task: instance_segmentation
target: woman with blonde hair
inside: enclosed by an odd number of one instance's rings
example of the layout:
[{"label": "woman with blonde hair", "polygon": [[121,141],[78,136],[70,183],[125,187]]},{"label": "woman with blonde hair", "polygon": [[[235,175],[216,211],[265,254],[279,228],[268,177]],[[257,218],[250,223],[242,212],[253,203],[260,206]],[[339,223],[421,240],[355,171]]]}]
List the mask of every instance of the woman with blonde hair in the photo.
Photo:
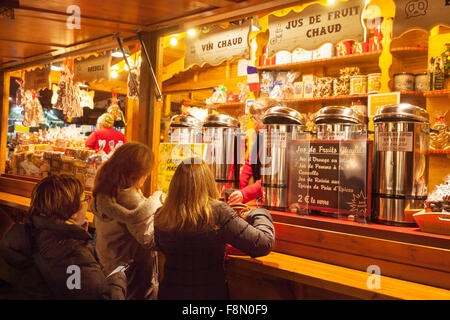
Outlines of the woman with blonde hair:
[{"label": "woman with blonde hair", "polygon": [[113,116],[108,113],[103,113],[97,120],[97,129],[90,134],[85,143],[85,146],[96,151],[103,150],[107,154],[108,154],[122,143],[128,143],[125,135],[113,128],[115,120]]},{"label": "woman with blonde hair", "polygon": [[163,206],[158,210],[155,216],[155,243],[165,256],[164,274],[159,293],[159,299],[227,299],[228,297],[224,268],[225,248],[229,244],[253,257],[266,255],[271,251],[274,241],[274,230],[271,216],[266,209],[255,209],[249,212],[245,220],[238,216],[230,206],[225,203],[218,201],[219,195],[215,181],[211,171],[204,161],[197,159],[189,159],[182,162],[177,168],[170,184],[168,194]]},{"label": "woman with blonde hair", "polygon": [[96,249],[101,262],[107,271],[112,272],[117,266],[128,265],[126,272],[128,281],[127,294],[127,299],[134,299],[143,300],[156,298],[158,285],[157,255],[154,244],[154,213],[161,206],[160,199],[161,192],[156,192],[149,198],[144,197],[140,189],[150,174],[153,164],[153,153],[145,144],[129,142],[117,148],[110,158],[100,167],[95,179],[93,193],[94,199],[91,205],[91,209],[95,216],[94,220],[97,236]]}]

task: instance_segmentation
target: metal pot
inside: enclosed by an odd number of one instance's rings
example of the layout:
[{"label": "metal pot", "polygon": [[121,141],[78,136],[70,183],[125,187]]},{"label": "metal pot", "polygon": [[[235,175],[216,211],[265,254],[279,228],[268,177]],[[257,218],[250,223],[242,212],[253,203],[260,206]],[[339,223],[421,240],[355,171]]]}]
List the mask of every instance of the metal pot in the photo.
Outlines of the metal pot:
[{"label": "metal pot", "polygon": [[408,104],[386,105],[378,109],[374,117],[375,130],[374,151],[374,210],[372,214],[373,219],[381,223],[396,225],[406,225],[415,226],[414,220],[404,213],[406,209],[422,209],[427,196],[429,134],[430,130],[428,113],[422,108]]},{"label": "metal pot", "polygon": [[239,165],[243,156],[242,151],[243,149],[245,154],[245,147],[244,133],[240,130],[238,120],[225,114],[209,115],[203,123],[203,141],[206,145],[206,161],[209,165],[215,178],[222,199],[224,196],[224,190],[228,188],[239,188]]},{"label": "metal pot", "polygon": [[176,115],[171,118],[169,129],[169,143],[181,143],[185,144],[198,143],[202,143],[202,135],[201,128],[202,126],[201,121],[192,116],[188,115]]},{"label": "metal pot", "polygon": [[354,138],[355,134],[365,130],[365,116],[349,107],[341,106],[329,106],[320,109],[315,115],[315,122],[317,130],[317,138],[323,140],[349,140]]},{"label": "metal pot", "polygon": [[266,111],[263,118],[264,127],[263,152],[261,159],[262,167],[261,171],[262,185],[265,197],[264,207],[275,210],[286,210],[288,206],[288,169],[289,165],[288,160],[287,146],[291,140],[296,139],[298,133],[305,129],[304,125],[304,121],[300,113],[293,109],[280,106],[275,106]]}]

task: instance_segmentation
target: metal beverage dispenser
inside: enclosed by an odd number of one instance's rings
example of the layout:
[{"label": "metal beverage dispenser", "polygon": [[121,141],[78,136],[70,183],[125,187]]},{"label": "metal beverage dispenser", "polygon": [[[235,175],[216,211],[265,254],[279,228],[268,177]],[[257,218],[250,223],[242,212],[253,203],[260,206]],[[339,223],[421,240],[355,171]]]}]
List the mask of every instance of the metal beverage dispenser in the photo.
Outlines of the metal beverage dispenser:
[{"label": "metal beverage dispenser", "polygon": [[286,210],[288,207],[288,147],[290,141],[296,138],[298,132],[304,130],[304,122],[300,113],[293,109],[281,106],[275,106],[266,111],[263,118],[264,128],[264,140],[261,170],[262,184],[264,195],[264,207],[275,210]]},{"label": "metal beverage dispenser", "polygon": [[320,109],[315,115],[315,122],[317,130],[317,139],[322,140],[348,140],[354,138],[355,134],[365,130],[364,119],[364,115],[361,114],[349,107],[341,106],[329,106]]},{"label": "metal beverage dispenser", "polygon": [[387,105],[379,108],[374,117],[375,132],[374,149],[374,210],[372,214],[373,219],[381,223],[402,226],[415,226],[412,216],[404,213],[407,209],[423,209],[427,194],[428,167],[429,163],[428,156],[430,125],[429,127],[429,114],[422,108],[408,104],[399,104],[395,105]]},{"label": "metal beverage dispenser", "polygon": [[194,117],[189,115],[176,115],[171,118],[169,132],[169,143],[189,144],[202,142],[202,126],[201,121]]},{"label": "metal beverage dispenser", "polygon": [[210,166],[216,180],[221,198],[224,198],[224,190],[228,188],[239,188],[239,166],[242,155],[242,143],[244,135],[240,129],[238,120],[226,114],[215,114],[207,116],[203,124],[203,141],[206,145],[206,161]]}]

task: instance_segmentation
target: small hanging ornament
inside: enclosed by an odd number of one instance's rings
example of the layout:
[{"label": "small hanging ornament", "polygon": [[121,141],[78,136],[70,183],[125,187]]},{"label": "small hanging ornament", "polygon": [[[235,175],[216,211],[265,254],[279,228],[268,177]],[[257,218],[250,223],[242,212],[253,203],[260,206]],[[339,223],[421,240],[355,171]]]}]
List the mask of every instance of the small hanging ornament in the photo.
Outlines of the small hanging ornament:
[{"label": "small hanging ornament", "polygon": [[126,124],[125,119],[123,113],[120,108],[119,106],[119,102],[117,97],[117,93],[113,92],[112,91],[111,105],[108,107],[107,112],[108,113],[114,118],[114,121],[122,120],[126,126]]},{"label": "small hanging ornament", "polygon": [[131,70],[129,71],[128,80],[128,87],[127,96],[130,98],[138,98],[139,94],[140,80],[140,60],[138,57],[138,45],[136,45],[135,49],[134,58],[134,62],[131,67]]}]

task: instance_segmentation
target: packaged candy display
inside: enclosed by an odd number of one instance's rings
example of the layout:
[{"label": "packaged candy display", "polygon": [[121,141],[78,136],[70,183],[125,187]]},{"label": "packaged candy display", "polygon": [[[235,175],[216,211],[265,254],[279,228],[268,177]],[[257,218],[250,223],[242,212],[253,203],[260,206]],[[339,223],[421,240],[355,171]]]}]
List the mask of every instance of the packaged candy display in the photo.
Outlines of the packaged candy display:
[{"label": "packaged candy display", "polygon": [[211,103],[213,104],[226,103],[227,98],[226,96],[227,88],[221,85],[216,88],[215,89],[211,98]]},{"label": "packaged candy display", "polygon": [[349,95],[350,93],[350,80],[351,76],[360,74],[359,73],[359,68],[355,67],[348,67],[340,70],[340,77],[336,79],[333,80],[333,95],[336,96],[345,95]]},{"label": "packaged candy display", "polygon": [[271,91],[272,91],[274,84],[274,74],[271,72],[266,71],[261,73],[261,77],[260,82],[261,91],[260,93],[261,97],[269,97]]},{"label": "packaged candy display", "polygon": [[414,75],[415,74],[403,72],[405,73],[398,73],[394,75],[394,91],[414,91]]},{"label": "packaged candy display", "polygon": [[230,103],[237,102],[241,101],[239,99],[239,94],[232,91],[229,91],[227,94],[227,102]]},{"label": "packaged candy display", "polygon": [[282,99],[283,97],[283,89],[282,91],[283,86],[283,82],[280,80],[275,80],[273,89],[272,90],[269,95],[269,98],[274,99]]},{"label": "packaged candy display", "polygon": [[353,101],[351,107],[351,109],[361,114],[362,115],[367,116],[367,105],[362,103],[358,100],[359,101]]},{"label": "packaged candy display", "polygon": [[313,51],[301,49],[302,48],[297,48],[299,49],[295,49],[292,54],[292,62],[302,62],[311,61],[313,57]]},{"label": "packaged candy display", "polygon": [[282,87],[282,91],[283,99],[293,99],[295,96],[295,88],[294,84],[295,82],[299,77],[299,73],[295,72],[288,72],[286,76],[286,84]]},{"label": "packaged candy display", "polygon": [[425,71],[424,73],[416,74],[415,77],[415,91],[422,92],[426,92],[427,90],[428,75]]},{"label": "packaged candy display", "polygon": [[296,99],[300,99],[304,97],[304,83],[301,81],[294,83],[294,98]]},{"label": "packaged candy display", "polygon": [[433,131],[430,134],[430,150],[440,150],[445,151],[450,150],[450,130],[449,126],[445,123],[445,114],[436,118],[436,122],[432,125],[431,129],[437,130],[437,132]]},{"label": "packaged candy display", "polygon": [[445,212],[450,213],[450,175],[447,175],[444,179],[444,183],[440,185],[436,186],[436,187],[428,196],[426,203],[426,211],[431,212]]},{"label": "packaged candy display", "polygon": [[303,93],[304,98],[312,98],[314,97],[315,83],[315,76],[313,75],[303,75],[302,82],[303,80],[304,88],[304,95]]},{"label": "packaged candy display", "polygon": [[247,100],[250,94],[250,90],[248,85],[246,81],[242,82],[237,83],[237,87],[239,91],[238,98],[239,101],[244,102]]},{"label": "packaged candy display", "polygon": [[365,75],[354,75],[350,77],[350,95],[356,95],[363,94],[367,93],[367,76]]},{"label": "packaged candy display", "polygon": [[369,74],[367,80],[367,92],[370,94],[378,93],[380,91],[381,85],[381,73],[372,73],[374,74]]},{"label": "packaged candy display", "polygon": [[292,54],[288,51],[281,51],[275,54],[275,64],[277,65],[291,63],[292,61]]},{"label": "packaged candy display", "polygon": [[352,54],[352,49],[354,41],[340,41],[336,46],[336,56],[346,56]]},{"label": "packaged candy display", "polygon": [[354,42],[352,46],[352,53],[355,54],[360,54],[367,53],[369,50],[369,44],[366,42]]},{"label": "packaged candy display", "polygon": [[[13,151],[11,157],[11,164],[9,173],[26,176],[40,178],[46,177],[50,174],[72,174],[77,176],[85,184],[88,161],[92,157],[97,157],[95,161],[95,170],[99,167],[102,162],[93,150],[84,147],[85,138],[73,124],[72,126],[61,128],[57,127],[48,131],[42,130],[36,133],[17,133],[12,142]],[[86,184],[88,187],[93,185]]]},{"label": "packaged candy display", "polygon": [[321,77],[316,80],[314,92],[314,96],[317,97],[328,97],[333,95],[333,78],[329,77]]},{"label": "packaged candy display", "polygon": [[430,76],[429,77],[429,90],[433,91],[434,90],[440,90],[444,89],[445,81],[445,73],[444,60],[441,55],[436,57],[431,57],[430,62],[430,64],[428,72]]},{"label": "packaged candy display", "polygon": [[318,49],[313,51],[312,54],[312,58],[313,60],[331,58],[333,55],[333,46],[331,43],[327,43],[323,45]]}]

